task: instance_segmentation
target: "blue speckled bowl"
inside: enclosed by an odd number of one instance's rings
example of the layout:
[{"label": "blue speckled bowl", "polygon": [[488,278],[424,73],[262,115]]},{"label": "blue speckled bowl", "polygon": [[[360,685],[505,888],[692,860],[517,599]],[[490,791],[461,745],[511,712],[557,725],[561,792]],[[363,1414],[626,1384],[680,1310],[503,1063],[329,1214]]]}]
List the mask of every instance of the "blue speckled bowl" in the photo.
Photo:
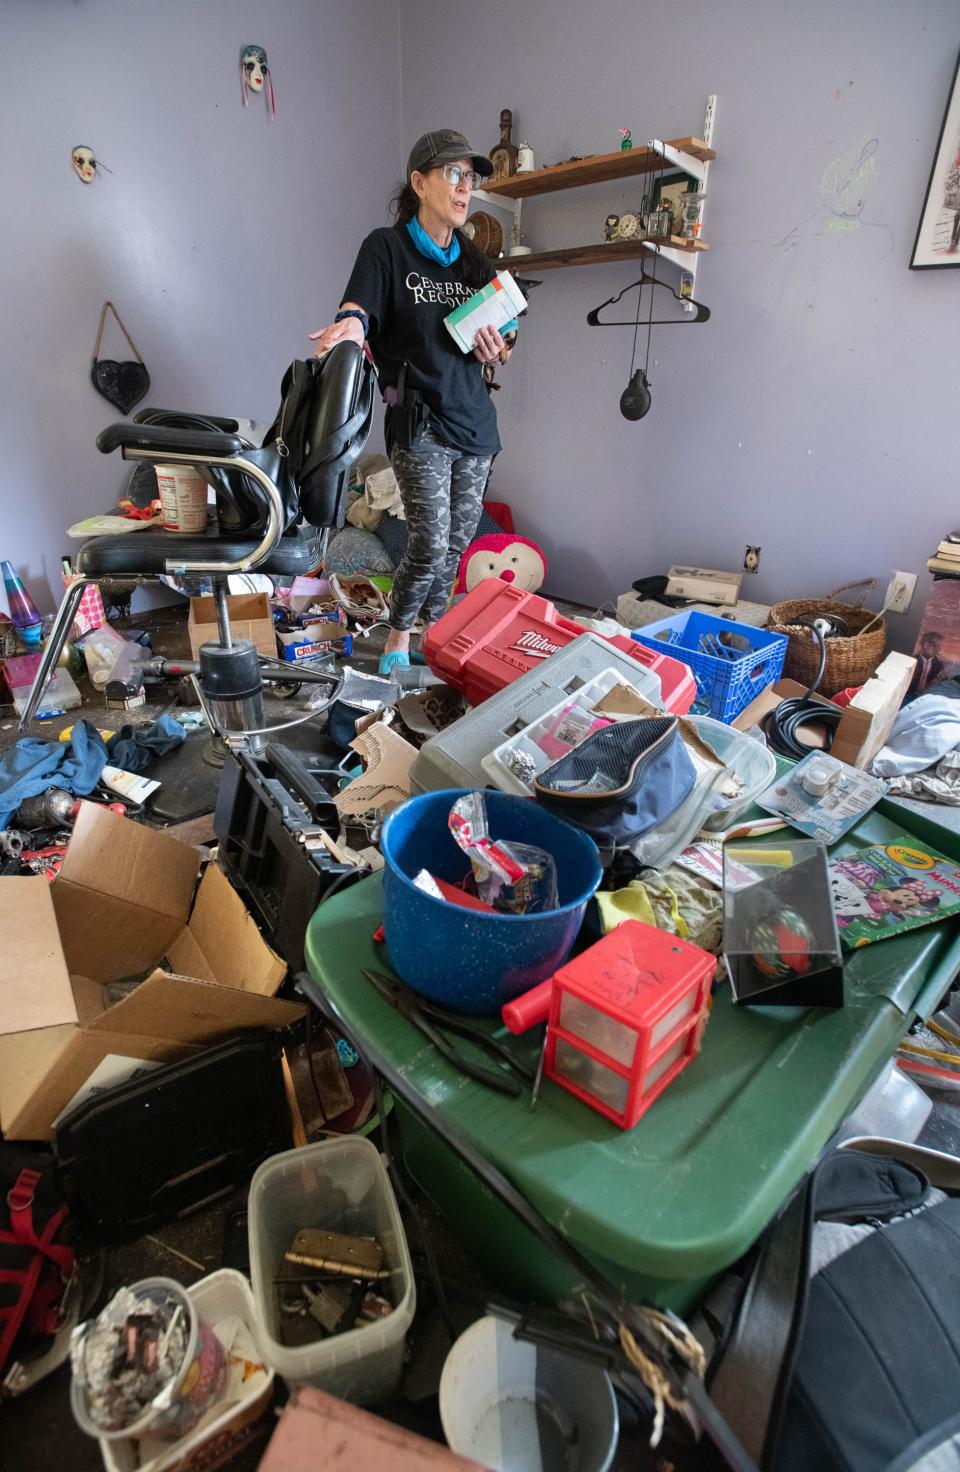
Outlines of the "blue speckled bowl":
[{"label": "blue speckled bowl", "polygon": [[382,832],[386,940],[393,969],[411,987],[446,1007],[475,1014],[495,1014],[505,1003],[551,975],[566,958],[580,928],[585,907],[599,883],[602,871],[597,848],[590,836],[541,808],[535,801],[487,790],[485,794],[491,837],[537,845],[553,854],[557,864],[559,907],[548,913],[518,916],[482,913],[455,906],[422,892],[411,881],[422,868],[449,882],[461,881],[470,865],[448,830],[448,813],[463,790],[449,789],[417,795],[388,816]]}]

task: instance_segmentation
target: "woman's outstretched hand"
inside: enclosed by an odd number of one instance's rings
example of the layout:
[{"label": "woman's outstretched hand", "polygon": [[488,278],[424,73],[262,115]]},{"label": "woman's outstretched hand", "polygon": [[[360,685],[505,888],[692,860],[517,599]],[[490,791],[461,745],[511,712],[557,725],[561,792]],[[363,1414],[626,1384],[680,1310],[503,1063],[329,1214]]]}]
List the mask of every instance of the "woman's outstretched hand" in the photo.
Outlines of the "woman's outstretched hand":
[{"label": "woman's outstretched hand", "polygon": [[352,340],[362,347],[364,340],[363,324],[357,317],[350,317],[331,324],[309,335],[309,340],[315,342],[314,356],[322,356],[339,342]]}]

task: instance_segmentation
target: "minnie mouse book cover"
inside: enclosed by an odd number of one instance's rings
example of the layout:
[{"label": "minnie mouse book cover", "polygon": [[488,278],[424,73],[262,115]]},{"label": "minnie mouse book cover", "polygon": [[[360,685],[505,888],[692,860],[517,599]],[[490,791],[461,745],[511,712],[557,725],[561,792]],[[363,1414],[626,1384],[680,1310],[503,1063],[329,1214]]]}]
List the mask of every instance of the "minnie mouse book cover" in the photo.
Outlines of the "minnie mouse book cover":
[{"label": "minnie mouse book cover", "polygon": [[940,854],[921,845],[914,837],[904,835],[901,841],[865,848],[854,854],[829,860],[828,870],[837,923],[842,945],[848,949],[856,948],[909,929],[921,927],[960,911],[960,868]]}]

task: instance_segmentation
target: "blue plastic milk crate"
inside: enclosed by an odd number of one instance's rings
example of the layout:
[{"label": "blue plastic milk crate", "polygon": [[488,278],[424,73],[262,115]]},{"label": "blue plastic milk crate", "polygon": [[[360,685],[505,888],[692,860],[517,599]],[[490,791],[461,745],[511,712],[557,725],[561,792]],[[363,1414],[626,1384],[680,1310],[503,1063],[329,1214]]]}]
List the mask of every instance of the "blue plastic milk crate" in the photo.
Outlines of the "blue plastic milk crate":
[{"label": "blue plastic milk crate", "polygon": [[786,636],[701,612],[692,611],[680,613],[633,631],[631,638],[661,653],[665,647],[691,667],[699,695],[692,712],[707,713],[726,723],[731,723],[760,692],[781,675],[788,643]]}]

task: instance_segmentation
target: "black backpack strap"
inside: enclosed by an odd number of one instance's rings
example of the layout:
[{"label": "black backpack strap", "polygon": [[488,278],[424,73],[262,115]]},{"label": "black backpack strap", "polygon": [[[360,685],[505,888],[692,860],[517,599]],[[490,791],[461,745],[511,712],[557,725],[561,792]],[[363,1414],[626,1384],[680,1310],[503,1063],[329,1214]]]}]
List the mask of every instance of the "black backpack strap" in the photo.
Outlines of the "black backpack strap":
[{"label": "black backpack strap", "polygon": [[710,1398],[738,1436],[746,1451],[760,1467],[767,1465],[767,1450],[776,1437],[802,1323],[809,1269],[814,1177],[812,1173],[763,1241],[741,1299],[738,1315],[725,1346],[721,1360],[708,1385]]},{"label": "black backpack strap", "polygon": [[307,481],[316,470],[338,458],[369,421],[372,413],[372,399],[353,414],[349,420],[332,434],[324,439],[311,453],[300,470],[298,481]]}]

